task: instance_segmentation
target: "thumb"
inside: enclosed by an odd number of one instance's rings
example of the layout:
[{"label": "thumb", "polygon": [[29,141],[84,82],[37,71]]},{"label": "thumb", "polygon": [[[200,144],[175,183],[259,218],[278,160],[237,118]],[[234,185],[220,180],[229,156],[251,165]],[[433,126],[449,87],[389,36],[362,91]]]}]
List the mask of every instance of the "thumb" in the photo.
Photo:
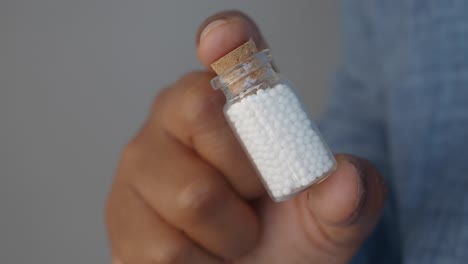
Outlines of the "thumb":
[{"label": "thumb", "polygon": [[337,250],[343,258],[351,258],[356,252],[364,240],[369,234],[377,223],[385,203],[387,193],[387,189],[382,176],[368,161],[349,155],[337,155],[338,169],[323,182],[310,188],[307,193],[303,195],[304,205],[299,208],[305,216],[311,218],[311,221],[304,221],[304,228],[306,232],[313,232],[320,231],[324,245],[329,246]]},{"label": "thumb", "polygon": [[299,264],[314,263],[322,263],[339,264],[348,263],[355,254],[363,241],[374,227],[378,220],[386,198],[386,188],[382,177],[369,162],[349,155],[337,155],[336,158],[338,163],[337,170],[324,181],[310,188],[293,199],[280,203],[274,203],[268,198],[262,200],[258,205],[262,228],[262,233],[258,245],[249,255],[234,264],[279,263],[295,263]]},{"label": "thumb", "polygon": [[267,48],[267,45],[258,28],[251,18],[239,11],[225,11],[214,15],[205,20],[200,27],[197,34],[197,53],[200,61],[206,68],[211,69],[211,64],[234,49],[251,39],[255,42],[256,46],[260,50]]}]

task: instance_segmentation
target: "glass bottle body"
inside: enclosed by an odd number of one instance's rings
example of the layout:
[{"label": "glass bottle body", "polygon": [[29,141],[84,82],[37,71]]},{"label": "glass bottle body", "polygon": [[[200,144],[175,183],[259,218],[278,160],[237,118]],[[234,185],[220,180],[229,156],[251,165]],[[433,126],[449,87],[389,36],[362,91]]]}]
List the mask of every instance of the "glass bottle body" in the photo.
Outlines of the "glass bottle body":
[{"label": "glass bottle body", "polygon": [[[336,160],[321,136],[316,126],[311,120],[307,112],[294,92],[291,82],[277,74],[272,68],[270,63],[271,57],[267,49],[259,53],[247,61],[239,65],[242,73],[235,78],[216,77],[228,79],[229,83],[221,82],[227,101],[224,110],[225,116],[257,171],[271,198],[277,202],[286,200],[294,196],[310,186],[323,180],[336,168]],[[214,87],[219,87],[220,80],[215,78],[212,83]]]}]

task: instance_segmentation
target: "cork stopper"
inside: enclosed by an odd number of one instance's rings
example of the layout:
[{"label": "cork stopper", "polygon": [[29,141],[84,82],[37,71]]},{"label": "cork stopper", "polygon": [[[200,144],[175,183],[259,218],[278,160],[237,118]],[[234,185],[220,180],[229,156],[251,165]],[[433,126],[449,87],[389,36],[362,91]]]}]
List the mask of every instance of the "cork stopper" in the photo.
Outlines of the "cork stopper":
[{"label": "cork stopper", "polygon": [[277,76],[272,72],[271,65],[265,60],[269,60],[270,53],[266,50],[259,52],[253,40],[251,38],[249,41],[243,44],[224,56],[218,60],[211,64],[211,66],[218,75],[216,79],[225,84],[232,96],[240,95],[241,97],[253,87],[258,87],[258,85],[274,81]]},{"label": "cork stopper", "polygon": [[232,51],[211,64],[212,69],[219,75],[221,75],[236,65],[246,60],[257,53],[258,51],[254,41],[252,39],[248,39],[250,40],[238,47]]}]

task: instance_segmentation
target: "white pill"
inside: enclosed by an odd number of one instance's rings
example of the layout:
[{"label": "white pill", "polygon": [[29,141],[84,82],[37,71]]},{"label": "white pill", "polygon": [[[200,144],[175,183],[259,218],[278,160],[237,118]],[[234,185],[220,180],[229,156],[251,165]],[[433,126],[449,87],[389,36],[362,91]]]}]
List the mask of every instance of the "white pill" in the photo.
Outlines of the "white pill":
[{"label": "white pill", "polygon": [[255,165],[262,178],[273,197],[279,198],[293,194],[296,189],[309,184],[333,167],[334,162],[321,140],[313,129],[313,125],[303,110],[297,98],[288,86],[280,84],[266,90],[260,89],[253,94],[247,96],[234,103],[227,109],[226,114]]},{"label": "white pill", "polygon": [[310,182],[306,179],[308,178],[302,178],[300,180],[300,184],[303,186],[305,186]]},{"label": "white pill", "polygon": [[282,191],[283,195],[289,195],[291,191],[291,188],[287,187],[284,187]]},{"label": "white pill", "polygon": [[281,191],[277,190],[273,190],[272,192],[273,196],[279,198],[281,195]]}]

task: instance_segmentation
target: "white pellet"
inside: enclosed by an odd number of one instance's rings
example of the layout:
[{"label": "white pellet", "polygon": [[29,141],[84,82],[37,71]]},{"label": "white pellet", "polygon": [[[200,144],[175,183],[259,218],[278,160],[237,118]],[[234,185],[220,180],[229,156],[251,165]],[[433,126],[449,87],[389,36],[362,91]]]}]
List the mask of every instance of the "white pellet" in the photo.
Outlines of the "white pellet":
[{"label": "white pellet", "polygon": [[288,86],[279,84],[274,87],[264,90],[260,89],[254,94],[243,98],[230,106],[226,112],[238,135],[255,164],[272,196],[278,200],[289,197],[297,191],[309,185],[318,180],[329,172],[335,164],[333,156],[327,149],[304,111],[297,98]]}]

